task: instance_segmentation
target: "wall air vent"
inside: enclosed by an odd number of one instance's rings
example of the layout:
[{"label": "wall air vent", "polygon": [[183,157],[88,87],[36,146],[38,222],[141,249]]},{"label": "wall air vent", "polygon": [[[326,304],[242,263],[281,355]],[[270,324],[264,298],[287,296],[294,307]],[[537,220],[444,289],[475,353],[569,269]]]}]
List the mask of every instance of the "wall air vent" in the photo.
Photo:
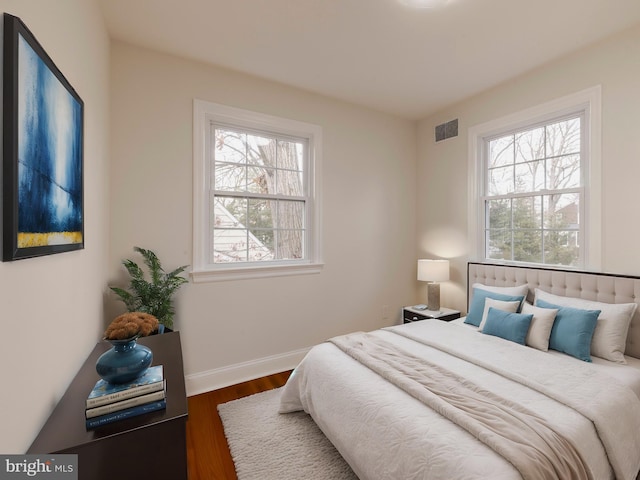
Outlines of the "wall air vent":
[{"label": "wall air vent", "polygon": [[458,136],[458,118],[450,121],[436,126],[435,129],[435,141],[438,142],[450,138]]}]

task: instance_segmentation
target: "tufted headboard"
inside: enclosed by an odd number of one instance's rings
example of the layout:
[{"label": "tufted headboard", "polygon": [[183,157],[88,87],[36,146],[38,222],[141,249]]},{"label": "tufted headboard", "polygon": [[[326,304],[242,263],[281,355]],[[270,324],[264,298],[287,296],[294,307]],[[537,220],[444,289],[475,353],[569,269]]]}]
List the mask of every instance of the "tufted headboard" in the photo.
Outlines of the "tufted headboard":
[{"label": "tufted headboard", "polygon": [[[533,304],[534,296],[534,289],[537,288],[553,294],[609,303],[640,303],[640,277],[591,272],[558,270],[554,269],[531,267],[510,266],[482,263],[469,262],[467,270],[467,300],[469,305],[472,291],[471,286],[475,283],[493,286],[514,286],[528,284],[529,288],[528,301]],[[633,357],[640,358],[640,306],[634,313],[628,334],[625,354]]]}]

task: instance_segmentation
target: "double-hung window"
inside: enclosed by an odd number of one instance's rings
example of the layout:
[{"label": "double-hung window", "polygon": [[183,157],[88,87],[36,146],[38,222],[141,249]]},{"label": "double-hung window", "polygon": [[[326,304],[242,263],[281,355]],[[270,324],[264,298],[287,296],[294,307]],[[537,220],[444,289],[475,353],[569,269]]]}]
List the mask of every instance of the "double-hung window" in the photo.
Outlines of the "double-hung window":
[{"label": "double-hung window", "polygon": [[540,264],[576,266],[581,264],[582,212],[584,204],[582,129],[584,122],[583,115],[579,114],[562,119],[557,119],[544,124],[485,140],[486,155],[484,208],[485,212],[485,258]]},{"label": "double-hung window", "polygon": [[597,211],[597,201],[592,174],[592,102],[579,102],[575,106],[530,117],[526,115],[483,128],[471,130],[476,169],[477,202],[473,209],[478,220],[476,227],[477,256],[490,261],[582,268],[595,262],[589,261],[587,248],[590,229],[597,228],[591,208]]},{"label": "double-hung window", "polygon": [[194,120],[197,130],[194,140],[194,178],[195,182],[194,215],[194,277],[195,281],[316,272],[321,264],[320,253],[319,176],[321,131],[318,126],[196,100],[194,104]]}]

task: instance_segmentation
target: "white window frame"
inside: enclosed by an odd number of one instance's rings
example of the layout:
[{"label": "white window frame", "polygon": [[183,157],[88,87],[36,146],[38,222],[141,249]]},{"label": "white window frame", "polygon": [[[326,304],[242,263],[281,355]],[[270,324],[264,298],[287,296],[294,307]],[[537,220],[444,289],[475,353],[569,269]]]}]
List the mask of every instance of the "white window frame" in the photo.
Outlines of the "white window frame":
[{"label": "white window frame", "polygon": [[[321,207],[321,187],[322,130],[319,126],[219,104],[194,98],[193,110],[193,259],[191,275],[194,283],[254,278],[319,273],[323,266],[322,254]],[[280,135],[302,138],[308,142],[308,163],[305,173],[307,184],[307,193],[305,215],[305,259],[297,260],[260,262],[211,263],[207,252],[210,247],[211,238],[209,188],[211,160],[207,152],[210,152],[210,133],[212,123],[231,125],[244,129],[264,131]]]},{"label": "white window frame", "polygon": [[[536,124],[547,122],[555,118],[583,112],[585,123],[583,128],[584,162],[583,160],[584,203],[581,207],[583,229],[582,264],[573,268],[588,269],[596,271],[601,269],[602,254],[601,217],[601,107],[601,86],[596,86],[522,111],[471,127],[468,136],[468,212],[469,260],[521,265],[525,263],[485,258],[485,215],[484,202],[480,201],[484,193],[485,169],[483,152],[485,140],[506,131],[524,129]],[[568,265],[555,268],[572,269]],[[545,267],[554,268],[554,265],[540,265]]]}]

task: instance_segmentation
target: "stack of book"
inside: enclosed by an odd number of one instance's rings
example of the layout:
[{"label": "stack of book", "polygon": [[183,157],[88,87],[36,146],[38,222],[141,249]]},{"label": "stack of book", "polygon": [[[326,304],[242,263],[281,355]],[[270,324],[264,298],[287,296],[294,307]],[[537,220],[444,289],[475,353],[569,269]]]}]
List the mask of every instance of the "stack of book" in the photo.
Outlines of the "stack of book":
[{"label": "stack of book", "polygon": [[122,384],[111,384],[101,379],[97,382],[86,400],[86,429],[92,429],[103,425],[150,412],[166,408],[166,382],[163,376],[163,365],[151,366],[142,376],[130,382]]}]

